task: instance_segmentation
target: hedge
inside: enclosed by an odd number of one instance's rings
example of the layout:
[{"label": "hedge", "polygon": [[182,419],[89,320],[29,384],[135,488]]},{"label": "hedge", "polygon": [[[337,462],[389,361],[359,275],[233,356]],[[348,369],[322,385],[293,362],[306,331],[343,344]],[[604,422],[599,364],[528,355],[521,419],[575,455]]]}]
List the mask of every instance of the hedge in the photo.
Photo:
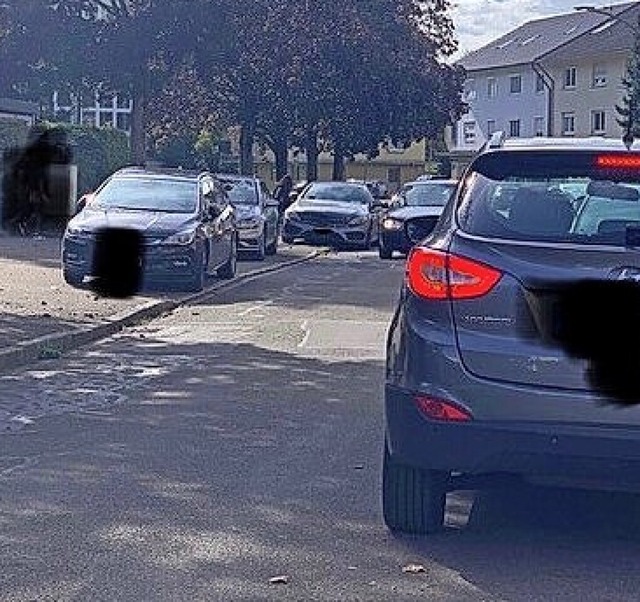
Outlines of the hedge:
[{"label": "hedge", "polygon": [[5,150],[8,150],[23,146],[27,139],[29,127],[25,122],[17,120],[7,119],[0,119],[0,157],[2,156]]},{"label": "hedge", "polygon": [[[99,128],[87,126],[45,123],[35,126],[61,130],[64,133],[72,155],[71,161],[78,166],[78,191],[79,195],[95,189],[106,177],[118,169],[130,163],[130,153],[129,140],[124,132],[110,128]],[[0,120],[0,157],[4,156],[4,151],[15,151],[23,148],[28,139],[30,129],[28,125],[23,122],[15,120]]]},{"label": "hedge", "polygon": [[78,166],[78,193],[82,194],[95,189],[105,178],[118,169],[131,163],[129,141],[125,133],[115,129],[84,126],[55,126],[63,128],[67,135],[67,139],[72,152],[72,162]]}]

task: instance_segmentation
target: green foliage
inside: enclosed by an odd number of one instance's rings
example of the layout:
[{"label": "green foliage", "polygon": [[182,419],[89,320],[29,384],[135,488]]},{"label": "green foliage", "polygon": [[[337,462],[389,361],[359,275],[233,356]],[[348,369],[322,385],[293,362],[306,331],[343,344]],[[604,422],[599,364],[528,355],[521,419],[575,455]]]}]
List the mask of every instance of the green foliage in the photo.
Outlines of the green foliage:
[{"label": "green foliage", "polygon": [[64,129],[73,155],[73,161],[78,167],[78,193],[82,194],[95,189],[105,178],[116,170],[129,164],[130,160],[129,147],[127,136],[122,132],[107,128],[101,129],[85,126],[55,126]]},{"label": "green foliage", "polygon": [[165,166],[170,167],[181,167],[185,169],[193,169],[198,167],[198,156],[195,149],[196,139],[190,135],[183,135],[181,136],[174,136],[169,138],[157,148],[155,158]]},{"label": "green foliage", "polygon": [[[397,146],[434,136],[464,110],[460,97],[464,73],[443,61],[456,50],[449,0],[343,0],[338,3],[274,0],[6,0],[19,20],[0,41],[0,64],[12,66],[0,72],[0,83],[23,84],[31,91],[58,89],[65,80],[77,87],[85,84],[130,95],[135,100],[132,118],[132,146],[135,157],[142,158],[146,149],[151,147],[164,161],[183,164],[216,161],[210,147],[207,158],[194,148],[201,130],[220,130],[220,122],[242,126],[241,146],[243,159],[248,159],[255,138],[271,147],[278,159],[278,174],[286,169],[287,149],[294,145],[332,148],[338,160],[362,152],[374,157],[380,143],[391,141]],[[88,145],[93,173],[105,158],[83,138],[76,143]],[[241,169],[251,171],[245,160]],[[96,18],[101,7],[104,17]]]},{"label": "green foliage", "polygon": [[186,169],[208,169],[212,171],[219,171],[220,165],[219,138],[214,132],[204,130],[197,135],[189,134],[175,135],[168,137],[156,147],[155,159],[164,165],[170,167],[182,167]]},{"label": "green foliage", "polygon": [[24,122],[18,120],[0,119],[0,157],[4,151],[13,148],[23,146],[26,141],[29,129],[29,126]]},{"label": "green foliage", "polygon": [[631,140],[640,137],[640,17],[639,17],[634,40],[634,48],[624,76],[622,82],[625,92],[621,105],[616,105],[616,111],[618,115],[617,122],[621,127],[623,131],[623,138]]}]

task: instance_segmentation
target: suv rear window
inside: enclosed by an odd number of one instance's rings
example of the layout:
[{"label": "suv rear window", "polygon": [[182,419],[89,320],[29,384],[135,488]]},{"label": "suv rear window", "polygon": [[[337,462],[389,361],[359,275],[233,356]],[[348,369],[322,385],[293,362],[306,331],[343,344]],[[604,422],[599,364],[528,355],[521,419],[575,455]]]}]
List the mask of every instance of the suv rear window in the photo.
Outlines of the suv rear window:
[{"label": "suv rear window", "polygon": [[584,244],[628,245],[632,239],[634,246],[640,238],[640,153],[580,151],[510,151],[491,151],[477,158],[467,174],[457,212],[459,225],[465,231],[476,235],[513,240],[549,242],[570,242]]}]

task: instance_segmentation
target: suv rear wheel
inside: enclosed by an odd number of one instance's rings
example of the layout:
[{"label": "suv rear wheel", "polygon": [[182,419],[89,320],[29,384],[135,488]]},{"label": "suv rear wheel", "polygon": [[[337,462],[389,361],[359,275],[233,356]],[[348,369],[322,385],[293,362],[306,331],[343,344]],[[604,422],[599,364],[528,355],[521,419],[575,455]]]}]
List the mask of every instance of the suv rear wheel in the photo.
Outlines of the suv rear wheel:
[{"label": "suv rear wheel", "polygon": [[414,534],[427,534],[434,533],[442,529],[444,522],[448,473],[440,471],[424,470],[399,463],[392,458],[385,442],[383,464],[383,513],[385,523],[391,531],[395,531]]}]

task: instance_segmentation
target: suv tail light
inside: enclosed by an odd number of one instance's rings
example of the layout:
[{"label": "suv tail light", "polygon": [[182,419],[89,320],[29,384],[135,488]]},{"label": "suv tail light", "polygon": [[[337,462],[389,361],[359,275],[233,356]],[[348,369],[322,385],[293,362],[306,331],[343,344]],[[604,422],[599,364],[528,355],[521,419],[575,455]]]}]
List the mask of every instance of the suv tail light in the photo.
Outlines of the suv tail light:
[{"label": "suv tail light", "polygon": [[427,418],[431,420],[446,422],[468,422],[473,420],[471,413],[467,410],[451,402],[441,399],[424,395],[419,395],[414,398],[414,402],[419,411]]},{"label": "suv tail light", "polygon": [[455,300],[476,298],[487,294],[496,284],[502,276],[501,272],[484,264],[452,254],[441,251],[420,247],[415,247],[411,252],[407,261],[407,281],[410,288],[415,294],[425,299],[440,300],[450,299]]}]

